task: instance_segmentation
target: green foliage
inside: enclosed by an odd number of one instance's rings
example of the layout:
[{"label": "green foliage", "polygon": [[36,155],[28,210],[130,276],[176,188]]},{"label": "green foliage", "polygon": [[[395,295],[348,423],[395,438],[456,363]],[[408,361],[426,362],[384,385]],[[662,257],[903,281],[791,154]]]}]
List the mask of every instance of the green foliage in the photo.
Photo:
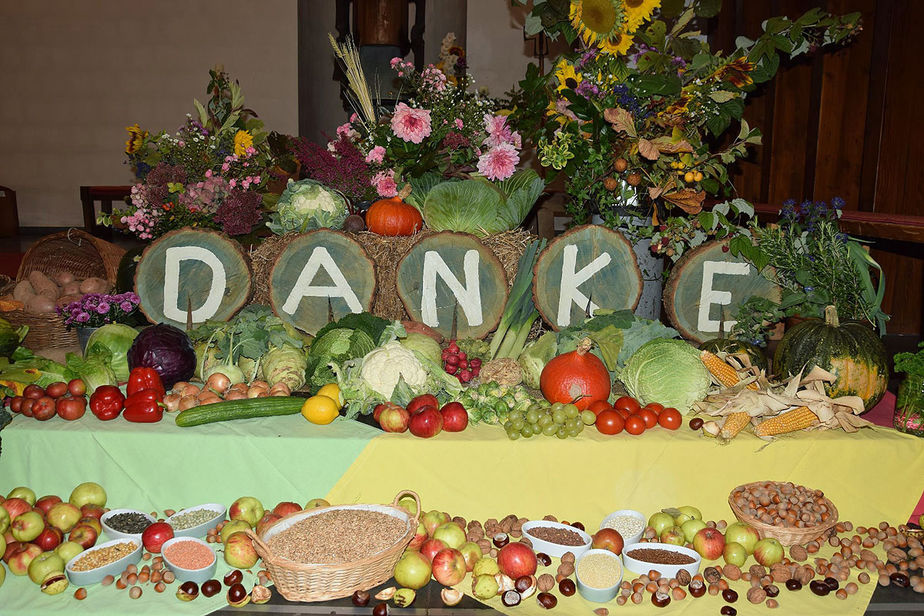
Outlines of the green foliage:
[{"label": "green foliage", "polygon": [[915,375],[924,376],[924,342],[920,342],[918,346],[919,350],[915,353],[907,352],[899,353],[894,356],[894,368],[896,372],[902,372],[911,375]]}]

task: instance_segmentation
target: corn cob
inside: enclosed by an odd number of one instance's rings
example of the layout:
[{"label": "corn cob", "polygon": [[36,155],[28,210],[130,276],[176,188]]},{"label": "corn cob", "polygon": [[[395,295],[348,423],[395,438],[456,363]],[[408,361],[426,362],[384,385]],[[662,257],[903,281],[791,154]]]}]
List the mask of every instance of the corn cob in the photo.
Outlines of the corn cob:
[{"label": "corn cob", "polygon": [[744,411],[738,411],[728,415],[720,431],[719,436],[721,439],[728,440],[734,437],[749,424],[751,418],[750,414]]},{"label": "corn cob", "polygon": [[[731,366],[713,353],[707,350],[701,350],[700,357],[702,363],[717,380],[725,387],[732,387],[740,381],[737,371]],[[747,388],[755,391],[759,389],[758,385],[754,382],[747,385]]]},{"label": "corn cob", "polygon": [[769,436],[787,433],[804,429],[811,426],[819,418],[807,406],[803,406],[780,414],[774,417],[765,420],[756,426],[754,432],[759,436]]}]

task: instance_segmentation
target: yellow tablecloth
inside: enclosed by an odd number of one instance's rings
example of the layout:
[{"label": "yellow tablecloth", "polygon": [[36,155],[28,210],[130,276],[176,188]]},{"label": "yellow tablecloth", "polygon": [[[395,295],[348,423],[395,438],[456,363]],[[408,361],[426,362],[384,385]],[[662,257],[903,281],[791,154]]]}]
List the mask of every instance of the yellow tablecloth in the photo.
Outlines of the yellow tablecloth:
[{"label": "yellow tablecloth", "polygon": [[[745,433],[726,446],[684,428],[674,433],[658,428],[636,437],[624,433],[610,438],[588,429],[577,439],[536,438],[511,442],[500,427],[479,425],[457,434],[442,433],[433,439],[416,439],[408,435],[384,434],[372,440],[328,494],[330,502],[389,503],[399,489],[409,488],[419,492],[425,509],[438,509],[480,521],[513,513],[533,519],[549,514],[571,521],[580,520],[593,532],[607,513],[628,507],[649,514],[667,506],[694,505],[701,509],[705,518],[734,520],[727,503],[728,494],[736,485],[759,480],[791,481],[823,490],[839,509],[840,519],[867,526],[886,520],[894,524],[904,521],[917,502],[924,483],[924,448],[921,440],[886,428],[870,428],[851,435],[840,431],[802,433],[767,443]],[[875,589],[872,582],[844,602],[831,595],[820,599],[807,590],[780,594],[781,614],[863,614]],[[723,600],[710,596],[671,603],[670,614],[717,614]],[[560,598],[555,613],[587,614],[597,606],[578,597]],[[741,596],[736,606],[740,615],[766,613],[766,607],[750,605],[745,598],[746,583],[735,584]],[[496,599],[489,602],[492,607],[514,614],[546,613],[532,599],[509,611]],[[647,602],[632,608],[632,613],[666,613],[651,605]],[[459,587],[470,592],[468,578]],[[820,555],[830,555],[834,548],[827,547]]]}]

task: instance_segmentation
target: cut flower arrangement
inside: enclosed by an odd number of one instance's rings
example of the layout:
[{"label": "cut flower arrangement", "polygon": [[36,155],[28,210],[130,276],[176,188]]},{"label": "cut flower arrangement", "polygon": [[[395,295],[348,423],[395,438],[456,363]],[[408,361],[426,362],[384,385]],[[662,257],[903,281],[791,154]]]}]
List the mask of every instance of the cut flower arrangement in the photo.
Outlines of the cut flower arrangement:
[{"label": "cut flower arrangement", "polygon": [[84,295],[80,300],[58,308],[58,312],[65,319],[64,323],[68,330],[75,326],[91,328],[98,327],[111,323],[120,323],[134,325],[138,318],[139,297],[132,292],[118,294],[102,294],[96,293]]}]

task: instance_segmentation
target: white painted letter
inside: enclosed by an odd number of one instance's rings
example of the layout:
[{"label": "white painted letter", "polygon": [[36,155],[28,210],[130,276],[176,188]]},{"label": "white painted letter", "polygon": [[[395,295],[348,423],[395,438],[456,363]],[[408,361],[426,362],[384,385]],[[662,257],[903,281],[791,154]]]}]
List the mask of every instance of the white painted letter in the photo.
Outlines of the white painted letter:
[{"label": "white painted letter", "polygon": [[579,271],[575,271],[578,248],[572,244],[564,247],[563,254],[558,313],[556,321],[559,327],[568,327],[571,322],[571,306],[572,302],[576,303],[582,310],[586,310],[591,314],[600,307],[590,301],[577,287],[585,282],[611,262],[611,257],[609,253],[603,253]]},{"label": "white painted letter", "polygon": [[[709,319],[710,308],[711,304],[728,305],[732,302],[732,294],[727,291],[717,291],[712,288],[714,274],[737,275],[750,275],[750,264],[743,262],[727,262],[705,261],[703,265],[703,275],[698,314],[697,329],[703,332],[718,332],[720,328],[719,321]],[[727,334],[738,321],[729,320],[724,322],[724,330]]]},{"label": "white painted letter", "polygon": [[[195,323],[201,323],[211,318],[217,313],[227,287],[227,280],[225,267],[217,256],[207,248],[192,246],[169,247],[165,252],[164,295],[164,316],[172,321],[186,322],[188,305],[185,301],[183,306],[179,306],[180,262],[187,260],[194,260],[202,262],[210,268],[212,273],[208,295],[203,305],[191,311],[191,320]],[[187,281],[185,286],[194,282]]]},{"label": "white painted letter", "polygon": [[[356,313],[362,312],[363,308],[358,298],[328,251],[323,247],[315,247],[282,307],[283,311],[291,315],[295,313],[303,297],[340,297],[346,302],[351,312]],[[330,277],[334,284],[333,286],[312,286],[311,283],[322,266]]]},{"label": "white painted letter", "polygon": [[465,285],[463,286],[449,268],[438,252],[430,250],[425,252],[424,257],[422,280],[421,316],[423,323],[431,327],[439,326],[436,301],[436,280],[437,276],[443,279],[456,299],[469,325],[478,326],[483,323],[483,312],[480,294],[479,264],[480,258],[477,250],[467,250],[463,260],[463,267],[465,278]]}]

